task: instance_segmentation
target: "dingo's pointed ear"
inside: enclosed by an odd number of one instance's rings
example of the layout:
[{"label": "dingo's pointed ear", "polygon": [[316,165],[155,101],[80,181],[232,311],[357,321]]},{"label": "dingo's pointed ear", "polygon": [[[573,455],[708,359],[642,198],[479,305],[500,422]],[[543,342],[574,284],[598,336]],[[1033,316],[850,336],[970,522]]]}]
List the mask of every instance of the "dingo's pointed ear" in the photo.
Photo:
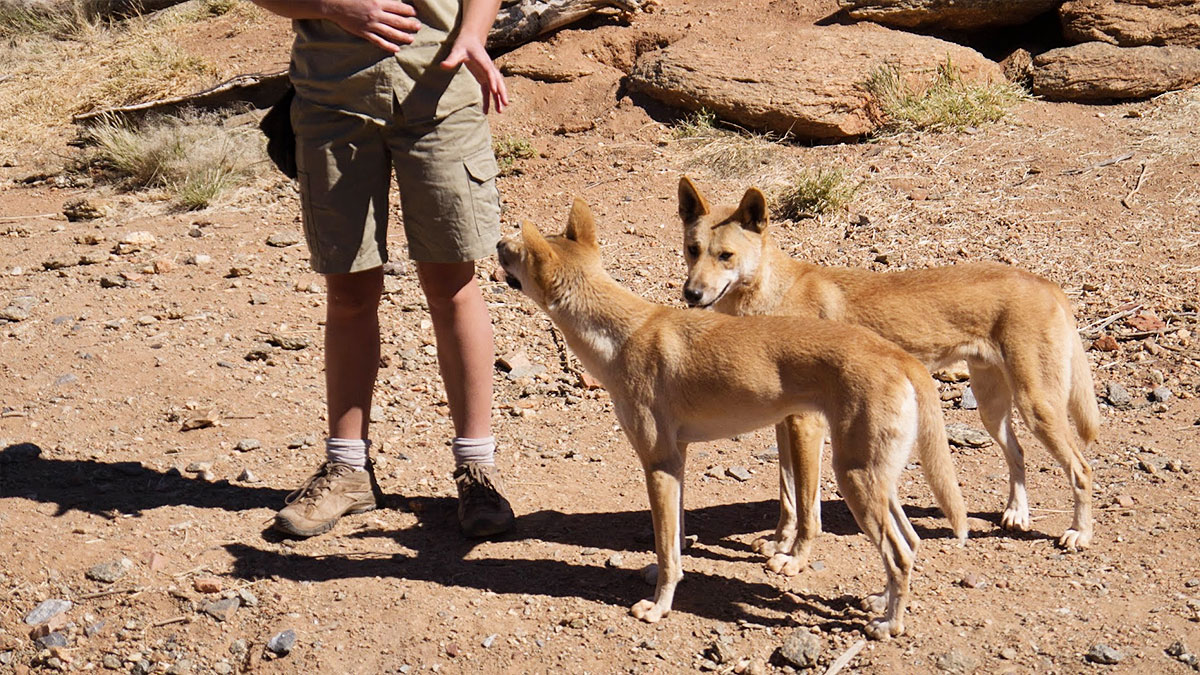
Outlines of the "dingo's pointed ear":
[{"label": "dingo's pointed ear", "polygon": [[594,248],[598,246],[595,230],[595,222],[591,210],[582,198],[576,197],[572,206],[565,231],[566,238]]},{"label": "dingo's pointed ear", "polygon": [[758,233],[765,231],[768,225],[768,214],[765,194],[756,187],[751,187],[745,193],[739,205],[735,218],[745,229]]},{"label": "dingo's pointed ear", "polygon": [[702,216],[707,215],[710,211],[709,205],[696,186],[688,176],[684,175],[680,180],[678,188],[678,196],[679,214],[683,223],[687,224]]},{"label": "dingo's pointed ear", "polygon": [[553,256],[553,250],[550,245],[535,225],[529,222],[523,222],[521,229],[522,237],[526,250],[530,256],[538,260],[547,260]]}]

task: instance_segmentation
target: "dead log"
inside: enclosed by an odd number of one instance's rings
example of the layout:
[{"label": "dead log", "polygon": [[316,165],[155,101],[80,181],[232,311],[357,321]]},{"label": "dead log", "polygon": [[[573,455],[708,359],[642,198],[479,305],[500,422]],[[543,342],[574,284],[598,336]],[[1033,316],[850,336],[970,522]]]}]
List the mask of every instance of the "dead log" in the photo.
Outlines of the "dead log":
[{"label": "dead log", "polygon": [[177,113],[185,108],[202,109],[218,109],[243,104],[259,109],[269,107],[281,97],[289,85],[288,74],[285,70],[273,73],[240,75],[202,92],[130,105],[87,112],[73,116],[73,122],[80,124],[91,124],[104,119],[117,119],[123,122],[135,124],[152,114],[165,115]]},{"label": "dead log", "polygon": [[531,41],[544,34],[576,22],[598,12],[614,12],[622,18],[627,18],[637,12],[657,4],[657,0],[520,0],[510,5],[502,7],[488,38],[488,47],[494,49],[508,49]]}]

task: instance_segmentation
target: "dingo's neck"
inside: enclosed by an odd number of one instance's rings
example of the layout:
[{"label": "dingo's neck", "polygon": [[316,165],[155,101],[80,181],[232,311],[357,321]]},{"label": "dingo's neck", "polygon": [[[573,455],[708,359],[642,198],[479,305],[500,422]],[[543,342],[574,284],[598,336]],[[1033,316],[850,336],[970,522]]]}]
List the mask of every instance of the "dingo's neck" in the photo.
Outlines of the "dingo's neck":
[{"label": "dingo's neck", "polygon": [[609,366],[617,360],[626,341],[643,325],[658,306],[626,289],[604,272],[592,272],[590,276],[580,275],[564,287],[559,298],[545,308],[555,324],[563,333],[570,347],[591,373],[597,376],[613,369]]}]

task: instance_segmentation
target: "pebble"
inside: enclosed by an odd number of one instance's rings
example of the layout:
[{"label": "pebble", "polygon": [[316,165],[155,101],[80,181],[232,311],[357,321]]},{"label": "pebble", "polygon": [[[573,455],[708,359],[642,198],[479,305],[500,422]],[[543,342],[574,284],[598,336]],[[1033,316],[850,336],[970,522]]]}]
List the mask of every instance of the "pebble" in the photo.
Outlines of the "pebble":
[{"label": "pebble", "polygon": [[613,568],[619,568],[623,566],[624,562],[623,555],[619,553],[614,553],[605,562],[606,567]]},{"label": "pebble", "polygon": [[236,598],[227,598],[205,604],[202,609],[203,612],[211,616],[219,621],[225,621],[231,617],[239,606],[241,602]]},{"label": "pebble", "polygon": [[105,275],[100,278],[99,283],[102,288],[127,288],[129,283],[127,279],[121,276],[115,275]]},{"label": "pebble", "polygon": [[826,564],[822,561],[818,560],[812,562],[809,566],[811,570],[819,572],[826,569]]},{"label": "pebble", "polygon": [[937,658],[935,666],[940,670],[952,673],[968,673],[974,671],[976,666],[973,658],[957,650],[953,649]]},{"label": "pebble", "polygon": [[248,468],[244,468],[238,475],[237,480],[244,483],[258,483],[260,479]]},{"label": "pebble", "polygon": [[1149,399],[1154,402],[1166,402],[1171,399],[1173,394],[1171,390],[1163,385],[1152,389],[1149,395]]},{"label": "pebble", "polygon": [[723,467],[719,466],[713,466],[708,469],[705,473],[707,476],[718,479],[725,477],[725,471]]},{"label": "pebble", "polygon": [[53,647],[64,647],[68,646],[67,636],[63,632],[55,631],[36,639],[35,643],[39,648],[46,649]]},{"label": "pebble", "polygon": [[750,480],[752,476],[749,470],[741,466],[732,466],[725,471],[727,475],[741,482],[745,482]]},{"label": "pebble", "polygon": [[1002,659],[1007,660],[1014,660],[1018,657],[1019,653],[1015,648],[1011,647],[1006,647],[1000,650],[999,655]]},{"label": "pebble", "polygon": [[949,443],[957,447],[981,448],[991,446],[993,441],[990,435],[985,431],[975,429],[966,425],[958,424],[947,424],[945,428]]},{"label": "pebble", "polygon": [[216,663],[212,666],[213,671],[220,675],[230,675],[233,671],[232,666],[226,661],[223,660]]},{"label": "pebble", "polygon": [[277,334],[272,334],[265,340],[270,344],[285,350],[294,351],[306,349],[311,344],[308,338],[301,336],[288,336]]},{"label": "pebble", "polygon": [[274,247],[288,247],[300,243],[300,236],[296,233],[290,231],[285,233],[275,233],[270,235],[266,241],[266,245]]},{"label": "pebble", "polygon": [[1114,500],[1114,505],[1123,508],[1130,508],[1134,506],[1135,502],[1134,498],[1129,495],[1122,494],[1115,497]]},{"label": "pebble", "polygon": [[1186,588],[1193,588],[1200,587],[1200,578],[1190,578],[1185,583]]},{"label": "pebble", "polygon": [[1090,662],[1107,665],[1112,665],[1120,663],[1124,657],[1122,653],[1111,647],[1105,644],[1101,643],[1093,646],[1086,654],[1086,659]]},{"label": "pebble", "polygon": [[69,610],[72,606],[71,601],[60,599],[49,599],[39,604],[36,608],[25,617],[24,622],[28,625],[36,625],[47,622],[52,618]]},{"label": "pebble", "polygon": [[970,410],[974,410],[978,408],[978,403],[971,387],[968,386],[963,389],[960,405],[961,409]]},{"label": "pebble", "polygon": [[193,587],[197,592],[204,593],[218,593],[222,591],[223,587],[223,583],[220,578],[208,576],[210,577],[198,577],[193,580]]},{"label": "pebble", "polygon": [[779,654],[786,662],[798,669],[812,668],[818,665],[823,646],[820,637],[806,629],[797,629],[789,636],[779,648]]},{"label": "pebble", "polygon": [[243,606],[254,607],[258,605],[259,601],[256,595],[249,588],[242,588],[237,590],[237,597],[240,599]]},{"label": "pebble", "polygon": [[86,576],[90,579],[104,583],[114,583],[125,575],[132,567],[132,563],[127,557],[119,560],[100,563],[92,567],[86,572]]},{"label": "pebble", "polygon": [[203,266],[211,264],[212,260],[211,256],[204,254],[195,254],[187,257],[185,260],[185,264],[199,266]]},{"label": "pebble", "polygon": [[261,448],[262,444],[259,440],[252,438],[246,438],[239,440],[234,449],[241,452],[247,452]]},{"label": "pebble", "polygon": [[493,644],[498,636],[498,634],[491,634],[486,637],[482,642],[482,646],[486,649],[490,649]]},{"label": "pebble", "polygon": [[445,650],[446,655],[452,658],[456,658],[461,655],[461,650],[459,646],[455,643],[450,643],[446,645]]},{"label": "pebble", "polygon": [[286,629],[273,635],[267,642],[267,649],[274,654],[280,656],[284,656],[290,653],[296,642],[296,636],[294,630],[290,629]]},{"label": "pebble", "polygon": [[972,589],[979,588],[984,582],[981,576],[974,573],[968,573],[961,579],[960,583],[963,587]]},{"label": "pebble", "polygon": [[102,660],[103,667],[110,670],[118,670],[122,669],[123,663],[120,657],[114,654],[105,654]]}]

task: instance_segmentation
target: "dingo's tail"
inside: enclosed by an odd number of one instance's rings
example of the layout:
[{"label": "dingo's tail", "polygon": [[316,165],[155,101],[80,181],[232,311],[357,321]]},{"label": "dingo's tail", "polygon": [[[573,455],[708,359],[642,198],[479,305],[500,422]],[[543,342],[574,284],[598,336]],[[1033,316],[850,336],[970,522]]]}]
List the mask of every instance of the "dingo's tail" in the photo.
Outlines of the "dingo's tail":
[{"label": "dingo's tail", "polygon": [[1071,325],[1071,380],[1069,384],[1068,401],[1069,414],[1075,426],[1084,450],[1097,438],[1100,416],[1089,364],[1081,342],[1077,335],[1074,325]]},{"label": "dingo's tail", "polygon": [[966,509],[947,441],[939,396],[927,371],[922,366],[910,376],[917,400],[919,429],[916,444],[916,450],[923,471],[939,506],[948,520],[955,535],[961,540],[966,538],[968,533]]}]

